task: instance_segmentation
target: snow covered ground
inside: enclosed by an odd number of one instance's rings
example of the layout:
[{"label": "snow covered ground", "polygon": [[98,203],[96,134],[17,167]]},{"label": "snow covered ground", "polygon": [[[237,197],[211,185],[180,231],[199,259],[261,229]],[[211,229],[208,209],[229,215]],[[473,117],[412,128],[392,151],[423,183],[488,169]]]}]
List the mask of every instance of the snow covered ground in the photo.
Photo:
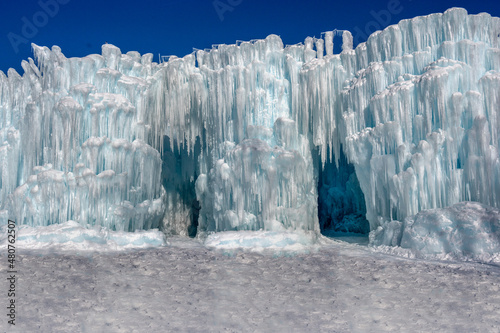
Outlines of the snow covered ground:
[{"label": "snow covered ground", "polygon": [[[8,327],[6,318],[1,321],[1,331],[14,332],[386,332],[500,332],[500,266],[474,263],[434,261],[404,258],[383,254],[365,246],[336,241],[325,241],[310,250],[277,254],[209,248],[195,240],[183,238],[169,238],[167,246],[120,251],[90,252],[75,250],[64,251],[52,249],[18,250],[17,323],[15,329]],[[0,262],[7,262],[5,251],[1,251]],[[2,277],[2,290],[6,290],[6,282]],[[3,278],[7,265],[1,265]]]}]

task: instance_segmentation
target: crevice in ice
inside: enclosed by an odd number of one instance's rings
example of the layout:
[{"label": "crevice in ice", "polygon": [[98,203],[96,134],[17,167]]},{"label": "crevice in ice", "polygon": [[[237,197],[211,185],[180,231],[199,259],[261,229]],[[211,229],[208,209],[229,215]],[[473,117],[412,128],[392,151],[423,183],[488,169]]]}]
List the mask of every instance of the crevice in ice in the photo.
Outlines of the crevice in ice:
[{"label": "crevice in ice", "polygon": [[[334,235],[338,233],[352,233],[366,235],[370,232],[370,227],[369,223],[366,219],[366,207],[364,195],[360,187],[353,164],[349,163],[342,150],[340,150],[340,155],[338,159],[338,166],[333,162],[326,162],[323,168],[319,170],[318,185],[318,211],[320,227],[321,232],[325,235]],[[328,157],[326,161],[334,161],[337,159]]]},{"label": "crevice in ice", "polygon": [[195,182],[198,177],[198,158],[201,153],[202,146],[198,137],[191,153],[185,147],[188,145],[179,145],[175,142],[171,145],[171,140],[169,136],[164,136],[162,156],[162,184],[166,192],[166,205],[167,207],[163,221],[163,231],[168,235],[179,235],[195,237],[197,233],[200,204],[196,197],[195,186]]}]

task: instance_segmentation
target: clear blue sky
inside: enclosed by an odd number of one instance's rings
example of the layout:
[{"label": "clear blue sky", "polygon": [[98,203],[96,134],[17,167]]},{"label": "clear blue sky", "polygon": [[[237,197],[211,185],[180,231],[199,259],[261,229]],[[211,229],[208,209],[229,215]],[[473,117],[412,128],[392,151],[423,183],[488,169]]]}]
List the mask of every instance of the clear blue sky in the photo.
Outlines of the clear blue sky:
[{"label": "clear blue sky", "polygon": [[[212,44],[233,43],[237,40],[263,38],[272,33],[280,35],[285,44],[294,44],[303,41],[306,36],[320,36],[321,32],[336,29],[346,29],[351,31],[358,42],[364,41],[369,32],[373,32],[377,26],[382,28],[406,18],[438,12],[442,12],[451,7],[462,7],[472,14],[487,12],[495,16],[500,16],[500,1],[439,1],[427,2],[416,0],[351,1],[315,0],[288,0],[284,1],[244,0],[143,0],[139,1],[87,0],[3,0],[0,5],[0,70],[6,72],[11,66],[22,73],[20,61],[32,56],[31,43],[48,46],[59,45],[67,57],[79,56],[101,52],[101,45],[107,42],[120,47],[123,52],[135,50],[141,53],[153,53],[158,62],[158,54],[182,56],[192,52],[193,47],[201,49],[210,48]],[[376,13],[381,13],[377,20]]]}]

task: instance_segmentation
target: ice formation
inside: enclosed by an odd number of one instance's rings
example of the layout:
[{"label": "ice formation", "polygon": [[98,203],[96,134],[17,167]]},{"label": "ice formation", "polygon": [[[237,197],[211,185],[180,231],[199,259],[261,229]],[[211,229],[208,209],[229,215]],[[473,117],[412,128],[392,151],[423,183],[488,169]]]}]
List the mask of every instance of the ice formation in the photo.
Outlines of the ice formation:
[{"label": "ice formation", "polygon": [[[21,249],[26,250],[45,250],[89,252],[100,251],[118,251],[130,249],[135,249],[157,247],[167,245],[165,234],[157,229],[145,230],[136,230],[135,232],[113,231],[108,228],[97,226],[84,226],[75,221],[69,221],[59,224],[54,224],[44,227],[33,227],[26,225],[20,226],[16,231],[16,246]],[[0,244],[5,248],[9,243],[7,225],[0,227]]]},{"label": "ice formation", "polygon": [[[404,249],[411,249],[411,255],[425,258],[432,257],[443,258],[443,254],[446,258],[469,259],[498,262],[500,254],[500,210],[477,202],[462,202],[449,207],[433,209],[422,211],[415,215],[407,218],[403,222],[393,221],[384,226],[380,226],[370,233],[371,244],[375,246],[399,246]],[[388,252],[392,252],[390,248]]]},{"label": "ice formation", "polygon": [[443,13],[407,19],[374,34],[353,50],[351,33],[344,31],[342,53],[333,55],[333,32],[325,33],[324,39],[307,37],[304,43],[285,47],[278,36],[234,45],[220,45],[160,64],[152,62],[152,54],[124,53],[110,44],[103,45],[102,55],[66,59],[59,48],[33,47],[36,60],[23,61],[24,76],[10,69],[7,77],[0,71],[0,217],[5,224],[8,217],[24,224],[39,226],[70,221],[128,231],[161,227],[167,234],[205,234],[220,231],[255,230],[301,230],[316,233],[320,230],[319,215],[324,226],[353,229],[373,231],[414,216],[423,210],[448,207],[463,201],[473,201],[500,208],[500,19],[485,13],[469,16],[464,9],[454,8]]}]

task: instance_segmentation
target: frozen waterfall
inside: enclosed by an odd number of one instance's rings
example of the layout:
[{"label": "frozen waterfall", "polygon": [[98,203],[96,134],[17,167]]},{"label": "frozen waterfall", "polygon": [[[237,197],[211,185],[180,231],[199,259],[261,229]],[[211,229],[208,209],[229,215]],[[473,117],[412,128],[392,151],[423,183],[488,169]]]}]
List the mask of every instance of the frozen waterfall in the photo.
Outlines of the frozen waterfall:
[{"label": "frozen waterfall", "polygon": [[466,200],[500,209],[500,19],[485,13],[469,16],[464,9],[454,8],[443,13],[407,19],[374,34],[353,50],[351,33],[344,31],[342,53],[333,55],[333,33],[326,33],[324,39],[309,37],[302,43],[285,47],[279,37],[272,34],[265,39],[231,45],[220,45],[159,64],[152,62],[152,54],[122,53],[115,45],[103,45],[102,54],[67,59],[56,45],[50,49],[33,45],[35,60],[23,61],[23,76],[11,69],[7,76],[0,71],[0,224],[6,224],[8,218],[33,226],[44,226],[73,220],[85,225],[98,225],[121,231],[160,228],[168,234],[201,235],[221,231],[254,230],[302,230],[316,234],[320,229],[318,216],[361,216],[377,234],[378,244],[397,245],[382,234],[414,216],[424,210],[449,207]]}]

